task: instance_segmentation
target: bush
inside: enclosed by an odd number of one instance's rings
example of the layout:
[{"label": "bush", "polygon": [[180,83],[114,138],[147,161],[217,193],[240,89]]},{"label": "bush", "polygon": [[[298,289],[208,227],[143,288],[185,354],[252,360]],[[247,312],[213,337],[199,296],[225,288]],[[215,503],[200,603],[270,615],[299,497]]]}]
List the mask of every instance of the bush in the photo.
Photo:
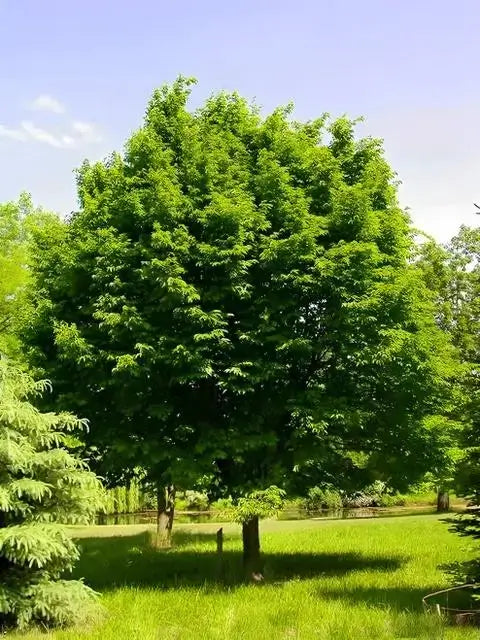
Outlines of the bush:
[{"label": "bush", "polygon": [[232,498],[228,497],[229,498],[221,498],[215,501],[210,504],[210,510],[216,512],[222,512],[224,513],[233,510],[234,506]]},{"label": "bush", "polygon": [[239,499],[233,509],[233,517],[236,522],[243,523],[247,522],[253,518],[268,518],[276,515],[281,511],[284,506],[285,498],[285,491],[273,485],[266,489],[254,491],[247,495]]},{"label": "bush", "polygon": [[132,480],[128,486],[124,485],[107,489],[106,493],[105,508],[104,510],[106,514],[124,514],[135,513],[140,509],[141,499],[141,493],[139,484],[137,480]]},{"label": "bush", "polygon": [[139,511],[148,511],[157,509],[157,497],[156,492],[150,485],[146,484],[142,484],[139,494]]},{"label": "bush", "polygon": [[382,497],[386,491],[386,484],[380,481],[375,481],[375,482],[361,490],[345,497],[345,506],[349,508],[361,508],[381,506]]},{"label": "bush", "polygon": [[181,510],[192,511],[206,511],[209,507],[209,503],[208,496],[204,493],[192,490],[187,490],[184,494],[183,498],[177,498],[176,503],[176,508],[181,511]]},{"label": "bush", "polygon": [[301,497],[297,497],[295,498],[290,498],[285,501],[284,508],[285,511],[296,510],[302,511],[306,508],[305,502],[306,504],[306,499]]},{"label": "bush", "polygon": [[310,489],[305,500],[305,508],[310,511],[325,509],[340,509],[343,507],[341,494],[335,489],[331,487],[321,487],[315,486]]},{"label": "bush", "polygon": [[402,494],[393,494],[385,493],[380,496],[380,502],[379,506],[386,507],[405,506],[407,502],[407,497]]},{"label": "bush", "polygon": [[384,507],[404,506],[406,503],[406,496],[401,494],[391,494],[385,482],[380,481],[376,481],[359,491],[345,497],[344,503],[346,507],[351,508]]}]

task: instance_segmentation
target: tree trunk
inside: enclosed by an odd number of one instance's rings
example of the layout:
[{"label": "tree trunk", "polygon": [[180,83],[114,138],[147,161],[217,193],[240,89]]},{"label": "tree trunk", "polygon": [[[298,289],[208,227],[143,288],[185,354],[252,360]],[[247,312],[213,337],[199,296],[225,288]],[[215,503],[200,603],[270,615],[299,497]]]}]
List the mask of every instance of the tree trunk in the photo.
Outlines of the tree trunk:
[{"label": "tree trunk", "polygon": [[171,484],[170,486],[157,488],[157,534],[156,545],[159,547],[167,547],[171,546],[171,534],[173,526],[175,494],[175,489]]},{"label": "tree trunk", "polygon": [[168,528],[171,536],[171,534],[173,527],[174,516],[175,512],[175,505],[176,489],[174,485],[170,485],[167,489],[168,493]]},{"label": "tree trunk", "polygon": [[[9,569],[14,565],[7,558],[0,556],[0,576],[2,579],[0,582],[3,580],[3,575],[7,573]],[[7,525],[7,517],[6,512],[0,511],[0,528],[5,528]]]},{"label": "tree trunk", "polygon": [[243,552],[243,563],[246,576],[257,582],[263,580],[263,566],[260,552],[259,529],[259,521],[258,517],[254,517],[242,524]]},{"label": "tree trunk", "polygon": [[439,489],[437,493],[437,512],[448,512],[450,508],[449,492],[442,489]]}]

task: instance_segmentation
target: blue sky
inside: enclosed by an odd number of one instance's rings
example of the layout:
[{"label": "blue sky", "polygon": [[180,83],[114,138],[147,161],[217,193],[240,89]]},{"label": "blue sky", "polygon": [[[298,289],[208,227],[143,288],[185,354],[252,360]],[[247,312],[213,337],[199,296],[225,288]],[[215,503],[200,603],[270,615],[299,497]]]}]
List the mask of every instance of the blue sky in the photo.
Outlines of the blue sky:
[{"label": "blue sky", "polygon": [[154,87],[173,80],[179,73],[196,76],[199,81],[192,97],[193,108],[215,89],[236,89],[268,110],[293,99],[297,118],[309,119],[327,111],[334,115],[366,116],[360,132],[384,138],[387,155],[403,182],[400,192],[402,206],[409,206],[415,224],[443,241],[451,237],[462,223],[476,224],[472,202],[480,199],[480,85],[478,78],[480,7],[478,0],[403,0],[295,0],[194,1],[128,0],[0,0],[0,201],[15,198],[21,190],[29,190],[37,203],[64,213],[76,208],[74,172],[84,158],[97,159],[120,147],[131,131],[140,125],[146,103]]}]

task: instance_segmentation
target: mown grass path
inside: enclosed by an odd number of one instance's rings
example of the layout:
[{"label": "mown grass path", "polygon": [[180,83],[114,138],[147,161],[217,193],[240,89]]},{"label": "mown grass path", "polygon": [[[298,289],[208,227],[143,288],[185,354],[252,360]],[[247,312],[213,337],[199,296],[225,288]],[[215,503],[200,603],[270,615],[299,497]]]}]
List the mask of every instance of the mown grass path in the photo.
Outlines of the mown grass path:
[{"label": "mown grass path", "polygon": [[434,515],[369,520],[262,522],[262,542],[266,565],[266,583],[260,586],[242,584],[239,527],[232,524],[225,524],[225,570],[223,583],[219,585],[215,541],[218,524],[177,526],[174,548],[168,551],[154,551],[148,546],[146,527],[132,526],[78,528],[71,530],[83,549],[76,574],[103,594],[104,615],[89,628],[46,633],[11,634],[12,638],[26,640],[187,640],[269,640],[294,639],[339,640],[411,638],[479,640],[479,630],[444,627],[439,620],[423,614],[421,600],[423,594],[443,587],[449,582],[439,565],[464,559],[468,556],[467,541],[449,533],[447,525]]}]

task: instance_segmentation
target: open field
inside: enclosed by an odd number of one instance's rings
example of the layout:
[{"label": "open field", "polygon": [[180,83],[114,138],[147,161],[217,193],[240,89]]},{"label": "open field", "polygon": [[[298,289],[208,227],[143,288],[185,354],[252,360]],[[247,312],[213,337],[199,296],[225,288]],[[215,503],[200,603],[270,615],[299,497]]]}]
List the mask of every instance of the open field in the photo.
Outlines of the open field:
[{"label": "open field", "polygon": [[369,520],[262,522],[262,543],[266,561],[266,582],[263,586],[246,585],[241,582],[241,563],[239,527],[233,524],[225,524],[225,563],[223,583],[219,583],[217,560],[215,552],[215,534],[218,524],[177,526],[174,548],[168,551],[155,551],[149,548],[146,526],[72,528],[82,547],[82,558],[75,572],[102,594],[103,616],[88,629],[8,635],[14,640],[126,640],[275,639],[327,640],[413,638],[478,640],[478,630],[444,627],[439,620],[422,613],[421,597],[426,593],[443,587],[449,582],[438,565],[467,558],[467,542],[450,533],[447,525],[434,515]]}]

